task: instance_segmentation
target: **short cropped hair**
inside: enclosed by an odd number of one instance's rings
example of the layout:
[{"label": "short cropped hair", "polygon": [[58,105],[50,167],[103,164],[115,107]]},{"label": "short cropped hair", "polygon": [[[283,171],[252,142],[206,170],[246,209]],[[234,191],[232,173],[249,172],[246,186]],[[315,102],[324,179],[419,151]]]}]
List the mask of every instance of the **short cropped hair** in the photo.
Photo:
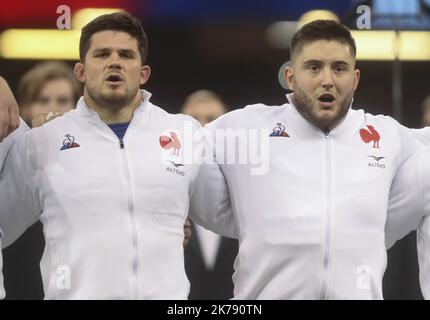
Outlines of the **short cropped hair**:
[{"label": "short cropped hair", "polygon": [[81,62],[85,62],[85,57],[91,45],[91,38],[95,33],[103,31],[120,31],[128,33],[133,38],[137,40],[139,52],[140,52],[142,65],[146,63],[148,48],[148,41],[147,36],[139,20],[126,12],[117,12],[115,13],[102,15],[96,18],[83,27],[80,38],[79,49],[80,58]]},{"label": "short cropped hair", "polygon": [[305,25],[295,33],[291,41],[290,48],[290,59],[293,59],[294,54],[295,54],[304,47],[303,46],[312,42],[320,40],[334,40],[339,42],[344,43],[349,45],[354,58],[356,57],[356,53],[357,51],[355,41],[352,36],[348,28],[341,24],[333,20],[315,20]]}]

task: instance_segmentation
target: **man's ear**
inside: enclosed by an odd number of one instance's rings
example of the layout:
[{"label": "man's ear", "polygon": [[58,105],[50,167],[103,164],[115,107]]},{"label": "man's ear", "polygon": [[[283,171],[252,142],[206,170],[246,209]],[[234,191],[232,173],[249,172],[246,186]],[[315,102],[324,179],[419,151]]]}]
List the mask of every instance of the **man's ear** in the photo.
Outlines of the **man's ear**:
[{"label": "man's ear", "polygon": [[360,71],[359,69],[355,69],[354,72],[354,82],[353,86],[354,90],[355,91],[358,86],[358,85],[360,78]]},{"label": "man's ear", "polygon": [[85,83],[86,78],[85,77],[85,68],[83,63],[79,62],[75,64],[74,68],[74,72],[75,76],[78,80],[79,82],[84,83]]},{"label": "man's ear", "polygon": [[150,76],[151,70],[149,66],[148,65],[144,65],[143,67],[142,65],[140,76],[140,85],[141,85],[145,84],[148,80]]},{"label": "man's ear", "polygon": [[285,80],[287,84],[289,89],[293,91],[294,89],[294,80],[293,82],[294,76],[294,72],[292,67],[291,66],[287,66],[285,69]]}]

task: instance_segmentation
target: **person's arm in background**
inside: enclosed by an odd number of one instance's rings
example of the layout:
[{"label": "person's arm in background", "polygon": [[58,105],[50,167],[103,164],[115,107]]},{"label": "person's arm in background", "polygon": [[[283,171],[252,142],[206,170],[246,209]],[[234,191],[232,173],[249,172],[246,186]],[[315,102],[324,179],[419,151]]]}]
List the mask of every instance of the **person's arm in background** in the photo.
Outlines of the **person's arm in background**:
[{"label": "person's arm in background", "polygon": [[224,236],[232,238],[238,238],[233,216],[228,189],[225,179],[218,165],[219,164],[203,164],[199,171],[192,194],[190,204],[189,216],[191,220],[207,229]]},{"label": "person's arm in background", "polygon": [[387,249],[389,248],[398,240],[402,238],[412,231],[417,229],[422,219],[421,196],[421,182],[418,165],[421,156],[426,148],[421,141],[416,135],[417,132],[402,125],[395,121],[398,126],[402,153],[398,160],[398,168],[391,185],[385,231]]},{"label": "person's arm in background", "polygon": [[418,229],[417,244],[420,273],[420,283],[422,292],[425,299],[430,299],[430,222],[429,218],[430,212],[430,148],[427,147],[419,151],[401,166],[398,171],[391,187],[387,219],[385,230],[386,234],[386,244],[388,249],[398,240],[402,238],[412,231]]},{"label": "person's arm in background", "polygon": [[18,106],[14,97],[6,81],[0,76],[0,143],[5,138],[17,128],[18,128],[20,122]]},{"label": "person's arm in background", "polygon": [[27,132],[24,136],[18,138],[8,153],[4,162],[0,177],[0,229],[2,249],[13,243],[25,230],[37,221],[42,211],[39,195],[37,189],[34,185],[35,171],[34,151],[31,145],[31,132]]},{"label": "person's arm in background", "polygon": [[385,231],[386,235],[386,244],[389,249],[396,241],[401,239],[412,231],[417,229],[421,222],[424,216],[424,212],[422,206],[422,179],[419,165],[421,156],[425,150],[422,149],[403,164],[398,170],[391,186]]},{"label": "person's arm in background", "polygon": [[[22,119],[19,128],[11,134],[0,143],[0,171],[3,167],[4,161],[9,151],[17,139],[20,139],[29,128]],[[3,299],[5,297],[5,293],[3,284],[2,265],[3,267],[2,259],[2,255],[0,250],[0,299]],[[0,232],[0,249],[1,247],[1,230]]]},{"label": "person's arm in background", "polygon": [[425,216],[418,229],[417,236],[418,263],[420,270],[420,275],[419,273],[421,291],[425,300],[430,300],[430,216]]},{"label": "person's arm in background", "polygon": [[204,133],[206,146],[205,150],[204,161],[201,166],[191,193],[189,213],[191,220],[207,229],[226,237],[234,238],[238,238],[238,232],[235,223],[230,200],[230,196],[226,180],[216,159],[215,155],[216,153],[214,139],[215,121],[205,126]]},{"label": "person's arm in background", "polygon": [[426,153],[419,160],[419,164],[420,171],[419,171],[421,182],[422,193],[421,204],[424,215],[424,217],[418,229],[417,236],[417,245],[419,268],[419,276],[422,293],[425,299],[430,300],[430,148],[426,148]]},{"label": "person's arm in background", "polygon": [[428,214],[423,220],[420,225],[418,229],[417,236],[417,245],[419,268],[419,273],[420,285],[423,296],[426,300],[430,300],[430,217]]}]

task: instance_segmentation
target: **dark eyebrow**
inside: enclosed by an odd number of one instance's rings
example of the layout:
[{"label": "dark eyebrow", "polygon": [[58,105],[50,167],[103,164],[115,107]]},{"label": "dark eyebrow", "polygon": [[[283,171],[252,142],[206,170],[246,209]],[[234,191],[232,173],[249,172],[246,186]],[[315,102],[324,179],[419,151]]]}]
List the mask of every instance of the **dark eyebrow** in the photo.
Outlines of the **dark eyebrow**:
[{"label": "dark eyebrow", "polygon": [[[320,60],[315,59],[311,59],[303,62],[304,65],[316,64],[320,64],[324,63]],[[342,60],[338,60],[331,63],[334,65],[341,65],[348,66],[351,64],[346,61]]]},{"label": "dark eyebrow", "polygon": [[322,61],[314,59],[310,59],[312,60],[307,60],[303,62],[304,65],[308,65],[315,64],[319,65],[322,64]]},{"label": "dark eyebrow", "polygon": [[120,49],[119,52],[121,53],[134,54],[132,55],[136,54],[136,51],[131,49]]},{"label": "dark eyebrow", "polygon": [[[94,49],[95,54],[96,53],[103,52],[108,52],[112,51],[112,49],[107,47],[103,48],[98,48]],[[120,49],[119,52],[124,53],[135,54],[136,52],[135,50],[129,49]]]},{"label": "dark eyebrow", "polygon": [[96,53],[103,52],[108,52],[111,50],[108,48],[97,48],[92,52]]},{"label": "dark eyebrow", "polygon": [[334,62],[333,61],[333,65],[337,65],[348,66],[351,64],[343,60],[339,60]]}]

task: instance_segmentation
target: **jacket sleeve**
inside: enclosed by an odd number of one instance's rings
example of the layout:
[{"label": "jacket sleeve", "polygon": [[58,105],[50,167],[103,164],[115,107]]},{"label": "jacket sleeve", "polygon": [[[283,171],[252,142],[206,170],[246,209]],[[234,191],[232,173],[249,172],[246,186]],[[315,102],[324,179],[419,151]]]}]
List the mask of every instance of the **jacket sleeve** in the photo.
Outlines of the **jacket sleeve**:
[{"label": "jacket sleeve", "polygon": [[2,265],[3,267],[2,255],[0,251],[0,300],[2,300],[5,296],[5,294],[3,282]]},{"label": "jacket sleeve", "polygon": [[[418,230],[417,235],[417,248],[418,252],[419,272],[419,277],[421,290],[423,295],[426,300],[430,300],[430,218],[428,214],[423,220]],[[428,201],[426,205],[429,205]]]},{"label": "jacket sleeve", "polygon": [[2,244],[2,248],[6,247],[12,243],[30,226],[37,221],[41,213],[41,207],[39,198],[36,190],[33,185],[33,180],[35,176],[33,153],[32,147],[30,143],[31,139],[31,132],[29,132],[22,137],[18,138],[6,157],[0,177],[0,227]]},{"label": "jacket sleeve", "polygon": [[422,208],[424,215],[424,217],[418,229],[417,236],[417,241],[418,259],[420,272],[419,274],[421,289],[425,299],[430,299],[430,151],[427,151],[426,155],[421,158],[419,165],[421,170],[419,172],[422,184],[417,187],[422,188]]},{"label": "jacket sleeve", "polygon": [[418,129],[409,129],[412,134],[423,144],[426,145],[430,145],[430,127],[424,127],[426,128]]},{"label": "jacket sleeve", "polygon": [[[417,134],[417,129],[409,129],[399,124],[399,132],[401,139],[402,151],[400,161],[400,165],[409,158],[413,155],[417,153],[417,151],[426,146],[425,139],[423,139],[421,135]],[[430,143],[430,140],[427,142]]]},{"label": "jacket sleeve", "polygon": [[20,124],[18,128],[7,137],[4,140],[4,141],[0,143],[0,170],[2,167],[7,154],[15,142],[18,138],[23,136],[25,132],[26,132],[30,129],[22,119],[20,119]]},{"label": "jacket sleeve", "polygon": [[[0,143],[0,171],[3,166],[4,161],[9,151],[17,139],[22,136],[25,132],[29,130],[28,126],[25,123],[21,118],[20,120],[20,126]],[[3,283],[2,267],[3,265],[1,250],[0,252],[0,299],[3,299],[5,297],[5,293]],[[0,248],[1,246],[1,237],[0,238]],[[0,234],[1,235],[1,229]]]},{"label": "jacket sleeve", "polygon": [[224,176],[219,165],[216,161],[214,156],[215,152],[212,130],[211,126],[206,126],[204,130],[205,132],[205,149],[204,160],[201,166],[194,185],[191,197],[189,215],[194,222],[214,232],[230,238],[238,238],[231,205],[228,187]]},{"label": "jacket sleeve", "polygon": [[[398,170],[391,186],[385,231],[386,235],[386,242],[387,248],[391,247],[398,240],[402,238],[412,231],[417,229],[426,213],[423,206],[423,182],[425,178],[422,165],[425,157],[430,152],[430,148],[424,148],[418,152],[403,164]],[[428,174],[427,179],[430,177]]]}]

